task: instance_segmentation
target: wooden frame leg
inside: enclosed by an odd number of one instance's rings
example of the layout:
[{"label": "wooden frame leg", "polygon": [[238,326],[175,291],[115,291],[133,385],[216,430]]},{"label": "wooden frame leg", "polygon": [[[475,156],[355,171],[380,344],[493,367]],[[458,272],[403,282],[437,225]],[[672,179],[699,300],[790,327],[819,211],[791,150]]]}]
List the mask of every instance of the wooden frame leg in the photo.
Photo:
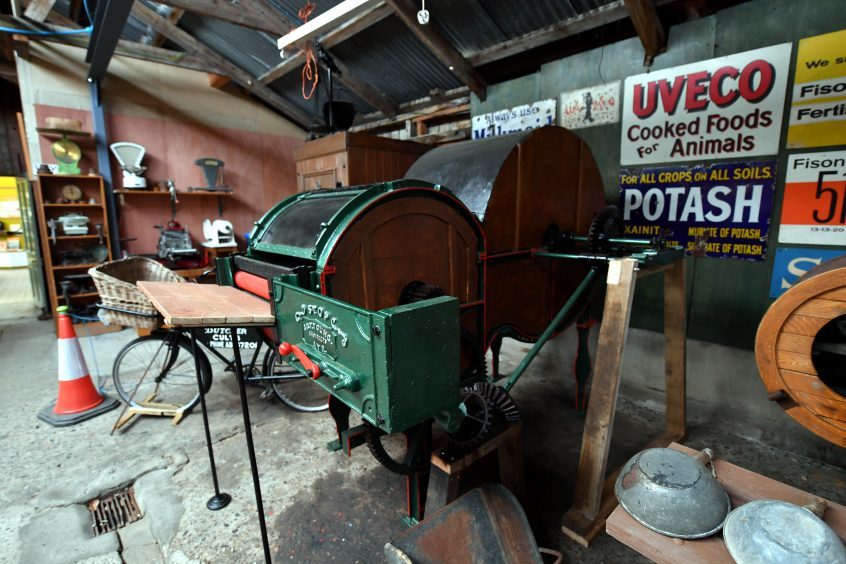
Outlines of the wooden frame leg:
[{"label": "wooden frame leg", "polygon": [[433,463],[431,466],[427,497],[427,509],[430,513],[440,509],[457,498],[459,489],[460,473],[450,474],[446,472]]},{"label": "wooden frame leg", "polygon": [[[619,388],[623,354],[630,318],[636,278],[637,261],[629,258],[609,262],[608,288],[597,350],[592,391],[589,401],[573,504],[564,516],[562,530],[566,535],[585,547],[602,530],[605,520],[617,504],[613,490],[619,468],[606,478],[607,462]],[[666,446],[672,442],[682,440],[686,433],[685,423],[686,365],[686,305],[684,259],[678,259],[668,268],[662,269],[665,273],[665,365],[666,387],[666,429],[664,434],[645,446]]]},{"label": "wooden frame leg", "polygon": [[520,428],[516,426],[509,430],[511,436],[500,445],[496,452],[499,472],[500,483],[511,491],[524,507],[528,504],[525,482],[525,470],[522,443],[522,434]]},{"label": "wooden frame leg", "polygon": [[565,514],[562,529],[566,534],[586,546],[585,537],[591,533],[590,526],[599,514],[620,380],[623,352],[628,330],[636,278],[637,260],[625,258],[609,261],[606,297],[597,350],[592,389],[589,400],[583,437],[573,505]]},{"label": "wooden frame leg", "polygon": [[664,272],[664,312],[666,399],[666,432],[667,444],[683,440],[687,433],[686,428],[686,341],[687,313],[685,277],[685,263],[682,258],[674,262],[671,269]]}]

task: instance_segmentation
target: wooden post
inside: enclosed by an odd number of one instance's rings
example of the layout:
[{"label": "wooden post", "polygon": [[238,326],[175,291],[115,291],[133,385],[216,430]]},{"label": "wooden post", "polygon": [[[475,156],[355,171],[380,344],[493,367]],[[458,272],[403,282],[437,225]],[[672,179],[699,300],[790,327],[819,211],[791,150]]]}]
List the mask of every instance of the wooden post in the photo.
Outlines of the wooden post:
[{"label": "wooden post", "polygon": [[665,365],[666,387],[666,431],[645,447],[664,446],[683,439],[686,433],[685,422],[686,310],[684,259],[679,259],[670,265],[641,270],[636,276],[637,261],[633,259],[618,259],[609,263],[606,298],[596,357],[591,395],[589,400],[573,504],[563,517],[562,532],[586,548],[603,527],[605,520],[617,504],[613,490],[619,469],[605,477],[620,381],[623,355],[629,324],[636,278],[659,272],[665,272]]},{"label": "wooden post", "polygon": [[667,443],[681,441],[686,435],[686,331],[687,323],[686,308],[685,263],[682,258],[673,263],[672,268],[664,272],[664,313],[665,359],[666,427]]}]

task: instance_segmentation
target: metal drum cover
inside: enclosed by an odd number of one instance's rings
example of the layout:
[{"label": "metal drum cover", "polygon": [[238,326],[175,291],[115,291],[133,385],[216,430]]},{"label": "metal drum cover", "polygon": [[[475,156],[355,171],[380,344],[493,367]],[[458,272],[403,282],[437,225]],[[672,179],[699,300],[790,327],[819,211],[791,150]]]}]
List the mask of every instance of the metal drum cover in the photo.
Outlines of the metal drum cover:
[{"label": "metal drum cover", "polygon": [[731,508],[728,496],[724,488],[705,465],[713,459],[713,452],[708,448],[693,457],[676,450],[667,448],[651,448],[638,453],[625,464],[615,484],[615,494],[622,507],[636,520],[648,528],[666,536],[688,539],[704,538],[720,531]]},{"label": "metal drum cover", "polygon": [[725,523],[723,534],[729,552],[734,560],[740,564],[809,564],[814,563],[823,564],[846,563],[846,551],[841,541],[828,525],[824,523],[820,517],[825,508],[824,502],[801,507],[781,500],[754,500],[732,511]]}]

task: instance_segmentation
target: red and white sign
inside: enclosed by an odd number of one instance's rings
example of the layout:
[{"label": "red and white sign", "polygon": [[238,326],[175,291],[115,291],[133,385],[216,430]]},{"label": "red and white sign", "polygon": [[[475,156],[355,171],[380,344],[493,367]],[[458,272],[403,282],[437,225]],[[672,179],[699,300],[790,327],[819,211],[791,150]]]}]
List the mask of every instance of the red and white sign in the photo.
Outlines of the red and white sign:
[{"label": "red and white sign", "polygon": [[778,239],[779,243],[797,243],[821,245],[833,245],[846,247],[846,151],[798,154],[789,156]]},{"label": "red and white sign", "polygon": [[696,161],[776,154],[778,150],[792,44],[786,43],[764,48],[631,77],[625,80],[621,148],[621,164],[628,165],[689,161]]}]

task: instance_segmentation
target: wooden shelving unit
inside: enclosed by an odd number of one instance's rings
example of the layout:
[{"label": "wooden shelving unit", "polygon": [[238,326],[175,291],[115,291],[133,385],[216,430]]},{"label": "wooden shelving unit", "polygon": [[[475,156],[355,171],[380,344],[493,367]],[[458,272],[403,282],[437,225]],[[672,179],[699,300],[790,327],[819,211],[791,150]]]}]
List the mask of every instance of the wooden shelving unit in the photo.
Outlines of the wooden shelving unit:
[{"label": "wooden shelving unit", "polygon": [[[86,273],[88,269],[99,263],[93,262],[63,264],[63,253],[84,251],[100,243],[95,224],[102,224],[103,243],[108,250],[108,260],[112,260],[105,194],[102,177],[91,175],[61,175],[45,174],[39,176],[35,187],[35,202],[39,220],[39,229],[47,281],[47,289],[50,309],[54,312],[59,305],[64,305],[60,284],[65,276]],[[55,241],[51,236],[48,221],[52,219],[58,220],[63,214],[72,212],[81,213],[89,218],[87,235],[67,235],[62,232],[61,226],[57,227]],[[95,291],[78,291],[69,296],[74,306],[82,306],[96,302],[99,294]],[[70,203],[63,199],[62,188],[69,184],[77,185],[82,191],[82,203]],[[94,334],[103,328],[96,323],[91,323],[87,327]]]}]

